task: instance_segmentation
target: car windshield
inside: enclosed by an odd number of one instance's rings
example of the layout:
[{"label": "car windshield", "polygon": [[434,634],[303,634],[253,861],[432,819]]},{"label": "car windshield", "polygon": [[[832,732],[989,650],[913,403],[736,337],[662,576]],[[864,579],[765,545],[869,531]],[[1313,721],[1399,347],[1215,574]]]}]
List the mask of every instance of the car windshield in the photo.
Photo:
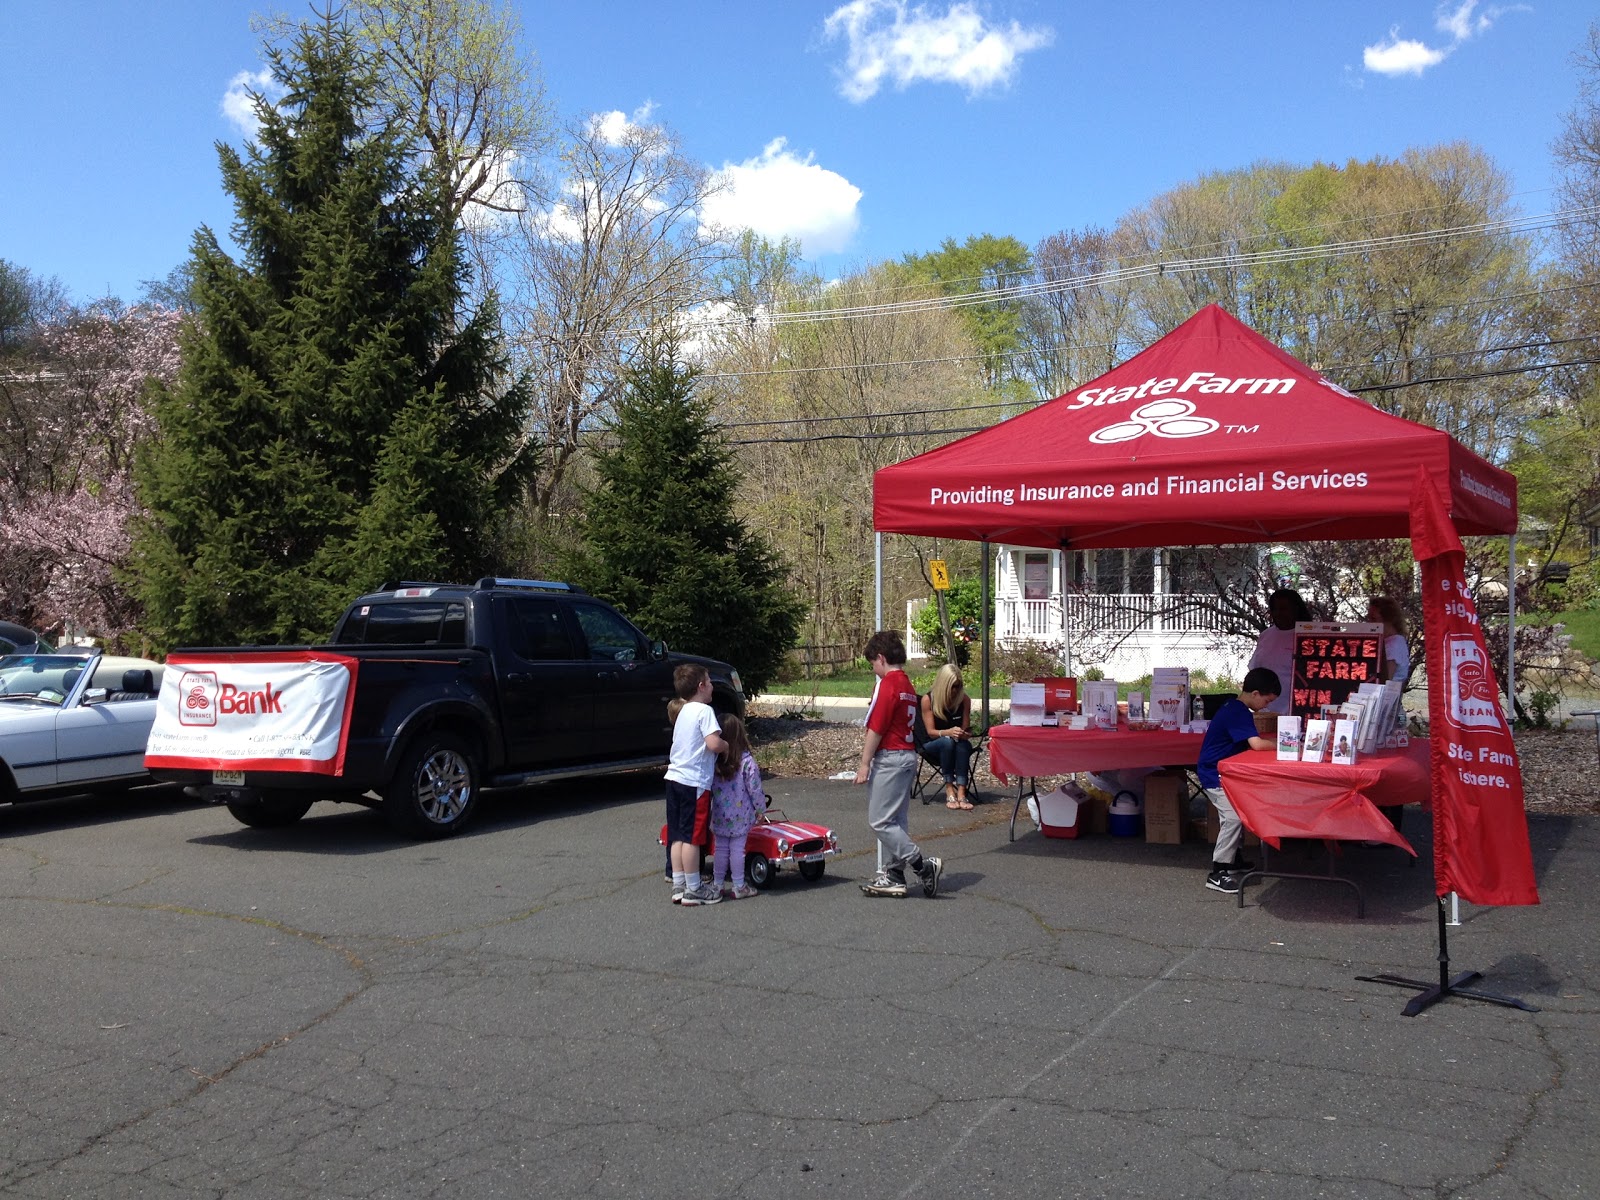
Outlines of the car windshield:
[{"label": "car windshield", "polygon": [[0,656],[0,701],[29,700],[56,705],[62,704],[90,660],[82,656],[47,654],[26,654]]}]

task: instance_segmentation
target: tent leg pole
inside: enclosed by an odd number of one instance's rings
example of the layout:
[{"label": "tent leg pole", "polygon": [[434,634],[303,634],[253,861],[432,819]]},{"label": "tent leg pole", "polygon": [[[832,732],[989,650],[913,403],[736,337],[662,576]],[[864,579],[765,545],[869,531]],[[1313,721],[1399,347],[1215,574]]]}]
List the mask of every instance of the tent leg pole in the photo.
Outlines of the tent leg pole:
[{"label": "tent leg pole", "polygon": [[883,597],[883,535],[880,531],[875,536],[875,617],[874,630],[880,630],[884,628]]},{"label": "tent leg pole", "polygon": [[981,691],[983,725],[986,730],[990,724],[990,655],[989,651],[990,633],[989,621],[990,597],[991,547],[988,539],[981,539],[982,563],[980,577],[980,618],[982,693]]},{"label": "tent leg pole", "polygon": [[1462,985],[1482,977],[1478,971],[1467,971],[1450,978],[1445,897],[1436,896],[1439,974],[1437,984],[1386,974],[1358,977],[1357,980],[1422,990],[1408,1002],[1403,1011],[1404,1016],[1415,1016],[1441,1000],[1454,996],[1537,1013],[1538,1008],[1518,999],[1466,988]]},{"label": "tent leg pole", "polygon": [[1514,533],[1508,536],[1508,656],[1506,680],[1507,709],[1508,726],[1515,717],[1515,693],[1516,687],[1515,654],[1515,555],[1516,537]]}]

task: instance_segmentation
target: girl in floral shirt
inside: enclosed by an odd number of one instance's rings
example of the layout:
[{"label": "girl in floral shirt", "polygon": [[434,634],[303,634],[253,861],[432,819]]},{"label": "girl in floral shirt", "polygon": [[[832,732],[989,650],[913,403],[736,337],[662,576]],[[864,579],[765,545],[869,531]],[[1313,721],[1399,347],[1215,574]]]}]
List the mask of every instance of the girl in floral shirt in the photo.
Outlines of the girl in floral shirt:
[{"label": "girl in floral shirt", "polygon": [[761,782],[760,770],[752,754],[743,721],[731,714],[721,716],[721,731],[728,748],[718,756],[711,792],[711,826],[715,844],[712,888],[717,891],[730,890],[732,897],[738,899],[753,897],[758,893],[745,882],[744,859],[748,832],[766,810],[766,799]]}]

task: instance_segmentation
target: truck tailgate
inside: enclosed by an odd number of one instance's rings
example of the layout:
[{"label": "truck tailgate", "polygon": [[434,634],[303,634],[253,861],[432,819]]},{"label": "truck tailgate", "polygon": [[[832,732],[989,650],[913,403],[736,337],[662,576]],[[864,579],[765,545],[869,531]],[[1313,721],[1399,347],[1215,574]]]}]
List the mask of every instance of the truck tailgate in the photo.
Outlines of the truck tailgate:
[{"label": "truck tailgate", "polygon": [[342,773],[359,666],[357,658],[318,649],[294,650],[175,652],[168,659],[145,757],[146,769],[268,770],[336,776]]}]

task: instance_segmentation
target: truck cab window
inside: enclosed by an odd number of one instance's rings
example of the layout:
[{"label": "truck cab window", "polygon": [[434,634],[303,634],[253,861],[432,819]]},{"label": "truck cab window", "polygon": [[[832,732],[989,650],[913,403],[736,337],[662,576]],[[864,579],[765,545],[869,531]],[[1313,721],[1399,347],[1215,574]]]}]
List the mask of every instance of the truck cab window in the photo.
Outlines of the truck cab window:
[{"label": "truck cab window", "polygon": [[590,659],[623,662],[642,661],[648,657],[648,647],[641,635],[632,625],[609,608],[589,603],[576,603],[572,606],[586,641]]},{"label": "truck cab window", "polygon": [[342,644],[406,645],[426,646],[439,645],[463,645],[465,640],[465,606],[459,602],[401,602],[371,605],[364,611],[353,612],[339,632],[338,642]]},{"label": "truck cab window", "polygon": [[529,661],[569,661],[582,657],[575,652],[563,618],[559,602],[549,599],[519,597],[500,601],[507,616],[506,626],[510,647],[517,656]]}]

